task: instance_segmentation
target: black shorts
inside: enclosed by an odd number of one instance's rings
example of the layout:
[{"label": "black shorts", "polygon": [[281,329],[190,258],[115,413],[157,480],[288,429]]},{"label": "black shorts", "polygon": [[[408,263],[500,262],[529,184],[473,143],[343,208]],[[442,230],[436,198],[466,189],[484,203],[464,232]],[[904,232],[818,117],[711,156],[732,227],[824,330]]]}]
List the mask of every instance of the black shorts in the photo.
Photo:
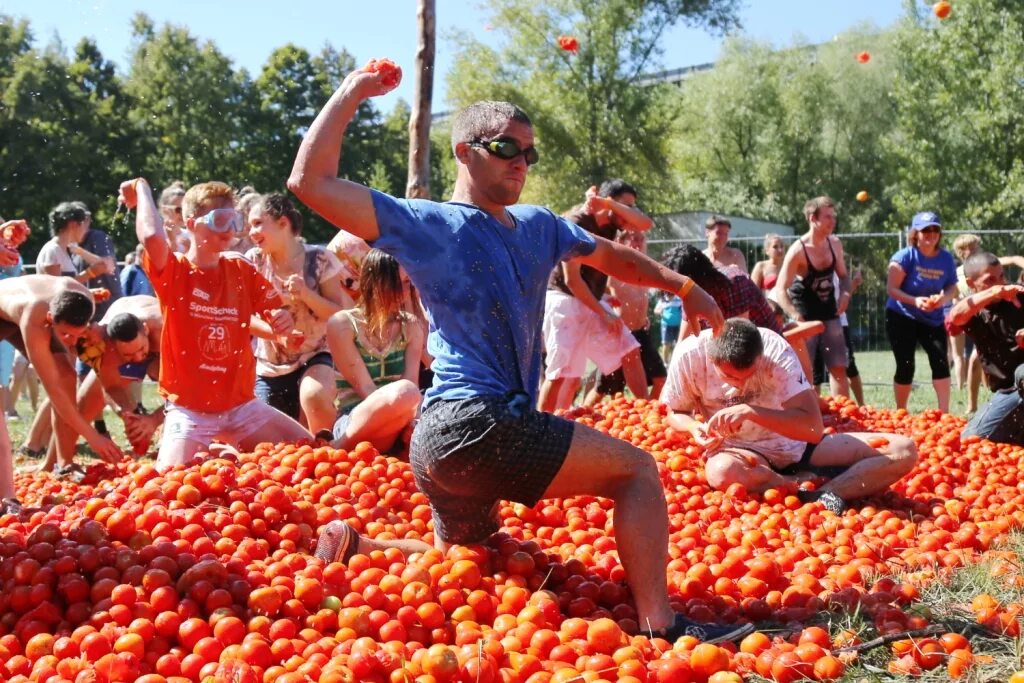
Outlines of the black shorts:
[{"label": "black shorts", "polygon": [[303,377],[310,368],[320,364],[333,368],[332,356],[326,352],[321,352],[316,354],[295,370],[287,374],[273,377],[257,377],[255,387],[255,394],[261,401],[298,421],[300,414],[300,384]]},{"label": "black shorts", "polygon": [[789,476],[804,472],[808,472],[823,477],[830,479],[834,478],[844,473],[849,469],[851,465],[818,466],[811,464],[811,459],[816,448],[817,444],[808,443],[799,461],[782,468],[776,468],[768,461],[771,468],[780,474]]},{"label": "black shorts", "polygon": [[[667,377],[667,371],[654,340],[651,336],[647,327],[631,331],[631,333],[640,345],[641,360],[648,384],[655,379]],[[602,375],[596,390],[603,395],[612,395],[624,391],[626,387],[623,369],[621,367],[608,375]]]},{"label": "black shorts", "polygon": [[410,452],[410,461],[418,488],[427,496],[432,511],[435,534],[446,543],[465,544],[482,542],[501,527],[498,516],[499,501],[508,500],[531,506],[538,502],[563,465],[572,440],[574,423],[547,413],[534,411],[526,394],[515,393],[502,396],[483,396],[459,400],[438,400],[425,409],[414,431]]}]

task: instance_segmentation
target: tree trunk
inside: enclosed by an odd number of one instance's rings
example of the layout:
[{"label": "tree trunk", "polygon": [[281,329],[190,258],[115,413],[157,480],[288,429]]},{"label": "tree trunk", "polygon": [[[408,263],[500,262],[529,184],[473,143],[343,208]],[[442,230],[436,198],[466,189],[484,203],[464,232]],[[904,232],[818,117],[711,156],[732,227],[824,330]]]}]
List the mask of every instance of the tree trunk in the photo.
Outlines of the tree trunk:
[{"label": "tree trunk", "polygon": [[415,61],[416,69],[416,86],[409,127],[409,158],[406,196],[410,198],[429,198],[430,194],[429,186],[430,176],[429,150],[435,51],[435,0],[418,0],[417,19],[419,37]]}]

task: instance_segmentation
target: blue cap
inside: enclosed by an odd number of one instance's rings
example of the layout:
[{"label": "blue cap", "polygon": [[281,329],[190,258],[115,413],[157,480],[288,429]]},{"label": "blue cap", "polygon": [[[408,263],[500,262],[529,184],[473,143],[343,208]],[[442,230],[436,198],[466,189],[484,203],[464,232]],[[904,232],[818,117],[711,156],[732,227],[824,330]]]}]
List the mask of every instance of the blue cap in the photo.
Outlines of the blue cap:
[{"label": "blue cap", "polygon": [[914,215],[911,224],[908,229],[908,232],[923,229],[930,226],[935,226],[942,227],[940,218],[937,213],[929,211],[921,212]]}]

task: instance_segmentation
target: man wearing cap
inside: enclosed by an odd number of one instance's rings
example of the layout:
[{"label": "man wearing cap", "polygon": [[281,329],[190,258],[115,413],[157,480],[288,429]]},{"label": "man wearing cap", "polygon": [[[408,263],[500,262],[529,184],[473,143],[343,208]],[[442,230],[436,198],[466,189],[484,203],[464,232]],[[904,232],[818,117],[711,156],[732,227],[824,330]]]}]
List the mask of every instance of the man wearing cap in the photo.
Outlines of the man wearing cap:
[{"label": "man wearing cap", "polygon": [[908,246],[895,253],[890,259],[887,281],[886,328],[896,363],[894,378],[894,392],[896,407],[906,409],[914,378],[916,349],[919,344],[928,356],[938,407],[942,412],[949,412],[950,374],[948,356],[948,344],[942,308],[953,301],[957,293],[957,278],[955,261],[951,253],[941,248],[941,220],[935,212],[926,211],[915,215],[908,230]]},{"label": "man wearing cap", "polygon": [[292,441],[312,437],[299,423],[255,398],[255,361],[251,341],[250,322],[254,315],[266,321],[278,335],[292,331],[292,320],[274,286],[263,277],[250,262],[234,252],[226,252],[244,224],[235,208],[233,191],[221,182],[200,183],[187,190],[182,203],[183,217],[193,236],[186,254],[172,252],[148,183],[141,177],[121,184],[119,199],[130,209],[138,206],[136,233],[145,250],[142,264],[158,296],[164,326],[160,338],[159,393],[167,400],[163,436],[156,467],[161,470],[186,463],[216,439],[249,451],[261,442]]},{"label": "man wearing cap", "polygon": [[748,272],[746,261],[741,250],[727,245],[728,240],[731,229],[731,223],[727,218],[717,215],[712,215],[706,220],[705,227],[708,247],[703,251],[716,267],[734,266],[746,273]]}]

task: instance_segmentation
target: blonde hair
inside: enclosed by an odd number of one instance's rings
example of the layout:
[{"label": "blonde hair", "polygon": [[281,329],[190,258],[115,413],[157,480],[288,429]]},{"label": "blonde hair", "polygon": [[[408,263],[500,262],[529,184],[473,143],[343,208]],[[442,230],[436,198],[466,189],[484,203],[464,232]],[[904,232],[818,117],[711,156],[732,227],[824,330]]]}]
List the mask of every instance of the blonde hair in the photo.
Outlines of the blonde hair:
[{"label": "blonde hair", "polygon": [[233,207],[235,202],[235,196],[231,187],[220,181],[210,181],[195,185],[189,188],[185,194],[182,203],[182,217],[186,219],[195,217],[201,211],[207,211],[213,208],[220,208],[219,205],[225,203]]},{"label": "blonde hair", "polygon": [[981,239],[978,235],[966,233],[958,236],[953,243],[953,249],[957,254],[964,252],[971,254],[979,248],[981,244]]},{"label": "blonde hair", "polygon": [[369,334],[382,339],[389,323],[401,316],[404,299],[404,293],[398,261],[391,255],[374,247],[366,255],[363,260],[360,273],[360,300],[357,306],[363,314]]},{"label": "blonde hair", "polygon": [[159,197],[159,206],[168,206],[176,199],[183,197],[186,193],[186,189],[183,182],[178,179],[163,189]]}]

